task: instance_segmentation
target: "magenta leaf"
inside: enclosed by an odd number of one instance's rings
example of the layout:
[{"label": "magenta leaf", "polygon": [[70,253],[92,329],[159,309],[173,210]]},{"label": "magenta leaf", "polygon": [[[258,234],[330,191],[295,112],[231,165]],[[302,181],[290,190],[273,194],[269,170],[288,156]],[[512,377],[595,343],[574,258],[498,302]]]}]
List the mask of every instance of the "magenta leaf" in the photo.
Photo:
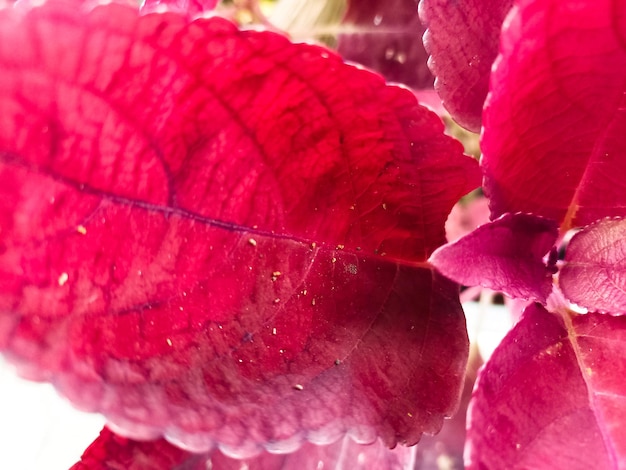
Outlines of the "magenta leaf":
[{"label": "magenta leaf", "polygon": [[626,220],[622,219],[602,220],[583,229],[572,238],[567,248],[564,264],[559,275],[559,285],[565,296],[571,301],[590,310],[617,314],[626,312],[626,259],[624,255],[626,251]]},{"label": "magenta leaf", "polygon": [[294,450],[302,439],[328,444],[348,432],[360,442],[415,443],[423,432],[436,432],[457,405],[467,354],[467,337],[455,285],[433,272],[424,261],[444,240],[444,220],[457,198],[478,184],[478,168],[444,132],[441,120],[418,104],[409,90],[386,86],[381,76],[346,65],[326,48],[291,44],[282,35],[240,30],[221,18],[189,20],[173,13],[142,16],[129,7],[112,4],[95,8],[54,2],[35,9],[0,10],[0,71],[0,166],[0,347],[28,377],[50,380],[79,407],[104,413],[114,431],[136,439],[164,437],[188,450],[207,451],[216,442],[233,454],[247,456],[263,447],[276,451]]},{"label": "magenta leaf", "polygon": [[355,32],[339,35],[338,50],[345,59],[357,62],[379,72],[389,81],[399,82],[416,89],[432,89],[433,77],[427,65],[428,56],[421,40],[424,30],[418,15],[417,0],[350,0],[343,24],[354,28]]},{"label": "magenta leaf", "polygon": [[502,23],[514,0],[420,0],[420,15],[427,28],[424,38],[425,47],[430,54],[430,66],[436,78],[435,88],[439,93],[446,108],[457,123],[471,131],[480,132],[483,106],[488,91],[490,71],[494,60],[497,56]]},{"label": "magenta leaf", "polygon": [[443,274],[458,283],[470,286],[479,285],[503,292],[512,297],[537,300],[544,304],[552,289],[552,275],[555,271],[552,259],[547,266],[543,259],[553,247],[557,237],[557,228],[554,222],[543,218],[527,214],[506,214],[500,218],[483,225],[457,241],[443,246],[434,252],[429,261]]},{"label": "magenta leaf", "polygon": [[569,317],[567,311],[559,318],[536,304],[528,307],[522,318],[497,349],[480,374],[469,411],[470,420],[466,450],[467,468],[524,468],[543,469],[566,468],[622,468],[626,463],[626,442],[623,431],[623,423],[626,418],[626,362],[623,352],[626,345],[626,318],[596,314]]},{"label": "magenta leaf", "polygon": [[485,109],[482,144],[486,191],[491,200],[492,215],[496,217],[506,212],[530,212],[557,220],[563,230],[588,224],[602,217],[626,215],[626,167],[623,156],[626,151],[626,104],[626,16],[617,10],[622,4],[611,0],[568,2],[553,0],[519,0],[503,30],[502,51],[492,76],[490,97]]}]

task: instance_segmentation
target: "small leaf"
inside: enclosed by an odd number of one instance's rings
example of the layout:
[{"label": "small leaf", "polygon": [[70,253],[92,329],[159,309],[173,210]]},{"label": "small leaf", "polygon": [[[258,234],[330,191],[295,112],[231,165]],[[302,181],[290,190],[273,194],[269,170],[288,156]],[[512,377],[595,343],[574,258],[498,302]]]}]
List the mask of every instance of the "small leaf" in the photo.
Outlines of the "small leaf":
[{"label": "small leaf", "polygon": [[489,468],[577,469],[596,468],[622,468],[626,463],[626,441],[623,436],[623,423],[626,418],[626,382],[622,379],[626,373],[626,360],[623,352],[626,345],[626,318],[597,314],[579,315],[570,320],[568,312],[561,313],[563,320],[535,303],[528,307],[520,321],[498,347],[480,374],[470,406],[466,463],[468,469]]},{"label": "small leaf", "polygon": [[424,38],[425,46],[430,55],[429,64],[436,78],[435,86],[452,118],[460,125],[474,132],[479,132],[481,128],[483,104],[487,95],[491,68],[497,55],[502,23],[514,0],[420,0],[420,15],[427,29]]},{"label": "small leaf", "polygon": [[544,303],[552,289],[552,276],[555,266],[546,264],[543,259],[553,246],[557,237],[557,227],[553,221],[527,214],[506,214],[500,218],[482,226],[455,242],[442,246],[431,255],[430,262],[445,276],[461,284],[470,286],[478,285],[503,292],[514,298],[534,299]]},{"label": "small leaf", "polygon": [[93,8],[52,2],[37,9],[0,10],[0,280],[0,345],[29,377],[50,380],[81,408],[102,412],[116,430],[139,440],[163,436],[188,450],[207,451],[216,442],[243,456],[268,448],[280,451],[295,448],[303,439],[329,443],[349,432],[361,442],[416,443],[423,432],[436,432],[457,405],[467,354],[467,336],[455,286],[435,273],[423,262],[444,240],[444,220],[457,198],[478,184],[478,167],[444,131],[440,119],[419,105],[410,91],[386,85],[380,76],[348,65],[325,48],[292,44],[280,34],[240,30],[221,18],[189,20],[175,13],[142,15],[116,3]]},{"label": "small leaf", "polygon": [[590,310],[615,314],[626,313],[626,220],[622,219],[615,220],[602,220],[585,228],[573,236],[567,248],[564,264],[559,275],[559,285],[565,296],[571,301]]},{"label": "small leaf", "polygon": [[492,218],[507,212],[529,212],[556,220],[564,231],[574,227],[586,225],[602,217],[626,215],[626,141],[623,137],[626,132],[626,17],[623,13],[623,3],[610,0],[565,2],[558,0],[519,0],[505,24],[500,55],[492,75],[490,96],[485,107],[482,143],[485,190],[491,201]]}]

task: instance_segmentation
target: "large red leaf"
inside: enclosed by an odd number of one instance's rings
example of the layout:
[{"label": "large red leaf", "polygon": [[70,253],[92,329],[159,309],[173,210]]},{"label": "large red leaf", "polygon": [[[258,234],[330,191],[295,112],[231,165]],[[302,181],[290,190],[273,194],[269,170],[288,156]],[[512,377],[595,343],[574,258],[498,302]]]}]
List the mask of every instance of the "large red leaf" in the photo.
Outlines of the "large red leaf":
[{"label": "large red leaf", "polygon": [[417,89],[432,89],[433,77],[427,65],[428,56],[421,40],[424,30],[418,15],[417,0],[350,0],[348,10],[343,21],[344,26],[353,27],[355,31],[340,35],[338,39],[338,51],[345,58],[367,66],[381,73],[387,80],[401,83]]},{"label": "large red leaf", "polygon": [[617,314],[626,312],[626,250],[626,220],[622,219],[603,220],[585,228],[573,236],[567,248],[564,264],[559,274],[560,287],[567,298],[576,303],[591,310]]},{"label": "large red leaf", "polygon": [[543,259],[554,246],[557,236],[557,227],[553,221],[528,214],[506,214],[500,218],[483,225],[456,241],[443,246],[434,252],[429,261],[443,274],[458,283],[470,286],[479,285],[503,292],[514,298],[532,299],[545,303],[552,289],[552,275],[555,271],[553,259],[546,264]]},{"label": "large red leaf", "polygon": [[416,442],[422,432],[435,432],[457,404],[467,352],[467,337],[455,287],[421,263],[444,239],[444,219],[457,198],[478,183],[477,165],[461,154],[460,145],[443,135],[443,125],[435,115],[418,106],[410,91],[386,86],[381,77],[343,64],[337,56],[319,47],[292,44],[276,33],[242,32],[222,19],[189,21],[173,14],[139,16],[133,9],[114,4],[90,10],[75,4],[51,3],[40,8],[0,11],[0,306],[0,348],[20,363],[24,375],[51,380],[80,407],[105,413],[115,430],[136,438],[163,436],[191,450],[207,450],[215,440],[235,454],[256,453],[259,444],[280,451],[294,448],[302,438],[329,443],[348,430],[361,442],[372,442],[379,434],[387,445]]},{"label": "large red leaf", "polygon": [[605,216],[626,215],[626,141],[623,137],[626,130],[626,10],[623,3],[610,0],[587,0],[572,2],[553,0],[519,0],[503,31],[501,55],[492,75],[490,96],[484,112],[484,132],[482,141],[485,188],[491,199],[492,215],[496,217],[506,212],[530,212],[557,220],[564,230],[574,226],[583,226]]},{"label": "large red leaf", "polygon": [[626,442],[623,431],[623,423],[626,418],[626,383],[623,379],[626,372],[626,318],[597,314],[573,316],[565,311],[556,316],[536,304],[527,308],[521,320],[498,347],[480,374],[470,406],[466,455],[468,468],[518,468],[551,469],[623,468],[626,463]]},{"label": "large red leaf", "polygon": [[391,451],[378,440],[374,444],[364,445],[357,444],[348,435],[329,445],[320,446],[309,443],[303,444],[301,448],[290,454],[273,454],[265,451],[256,456],[244,460],[234,459],[215,449],[205,454],[192,454],[173,446],[163,439],[146,442],[140,442],[120,437],[105,428],[83,455],[80,462],[73,466],[71,470],[106,470],[110,469],[139,470],[170,470],[174,468],[180,470],[240,470],[244,468],[250,470],[289,470],[294,468],[311,469],[330,468],[340,470],[376,469],[381,470],[414,470],[416,447],[399,446]]},{"label": "large red leaf", "polygon": [[479,132],[481,128],[483,104],[487,95],[492,64],[497,55],[502,23],[514,0],[420,0],[420,15],[427,28],[424,38],[425,46],[430,55],[429,64],[436,78],[435,88],[439,93],[447,110],[457,123],[473,132]]}]

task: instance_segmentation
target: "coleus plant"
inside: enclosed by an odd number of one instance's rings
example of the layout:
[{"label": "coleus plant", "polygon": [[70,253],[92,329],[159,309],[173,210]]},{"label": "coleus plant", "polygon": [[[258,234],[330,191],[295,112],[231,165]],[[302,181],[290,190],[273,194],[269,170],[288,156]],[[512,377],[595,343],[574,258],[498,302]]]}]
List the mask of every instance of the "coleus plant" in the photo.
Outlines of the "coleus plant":
[{"label": "coleus plant", "polygon": [[[419,7],[436,88],[452,118],[472,131],[482,128],[482,174],[493,220],[457,241],[445,245],[444,222],[456,200],[481,184],[479,166],[445,133],[440,117],[418,104],[415,93],[350,64],[325,47],[292,43],[281,33],[244,30],[210,12],[216,2],[149,2],[140,9],[130,4],[51,0],[5,5],[0,14],[0,348],[27,378],[50,381],[79,408],[104,413],[109,423],[74,468],[327,468],[412,468],[420,435],[436,433],[458,407],[468,354],[468,340],[456,283],[489,287],[529,302],[524,314],[481,371],[469,407],[465,459],[467,468],[622,468],[626,461],[626,442],[619,430],[626,422],[625,309],[626,166],[623,162],[626,83],[626,1],[523,0],[491,2],[422,0]],[[406,30],[404,19],[383,23],[385,11],[396,2],[375,3],[374,25]],[[354,1],[349,10],[351,21],[370,17],[372,5]],[[396,44],[392,58],[415,58]],[[558,260],[556,241],[565,247],[565,258]],[[405,22],[416,25],[417,9]]]}]

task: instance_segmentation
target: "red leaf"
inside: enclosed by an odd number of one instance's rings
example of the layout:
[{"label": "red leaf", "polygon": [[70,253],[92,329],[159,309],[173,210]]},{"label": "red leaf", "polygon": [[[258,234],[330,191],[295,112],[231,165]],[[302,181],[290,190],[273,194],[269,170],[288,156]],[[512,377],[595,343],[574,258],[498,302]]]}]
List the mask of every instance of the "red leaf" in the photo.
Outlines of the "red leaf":
[{"label": "red leaf", "polygon": [[504,29],[501,56],[492,75],[491,92],[484,114],[484,132],[482,141],[485,188],[491,200],[492,216],[496,217],[506,212],[530,212],[557,220],[563,230],[588,224],[602,217],[626,215],[626,167],[624,163],[626,122],[626,48],[625,44],[626,16],[619,10],[621,3],[608,0],[568,2],[553,0],[519,0]]},{"label": "red leaf", "polygon": [[174,468],[181,470],[203,470],[209,468],[213,470],[239,470],[243,468],[251,470],[287,470],[295,468],[311,469],[338,468],[391,470],[412,469],[417,448],[399,446],[392,450],[388,449],[379,440],[369,445],[358,445],[348,435],[332,444],[321,446],[305,442],[299,450],[289,454],[273,454],[265,451],[256,456],[243,460],[231,458],[216,449],[204,454],[194,454],[181,450],[162,439],[156,441],[140,442],[120,437],[105,428],[83,455],[80,462],[73,466],[71,470],[107,470],[111,469],[130,470],[170,470]]},{"label": "red leaf", "polygon": [[461,284],[471,286],[478,285],[506,293],[512,297],[537,300],[544,304],[552,289],[552,275],[555,271],[553,264],[547,266],[543,259],[553,247],[557,237],[557,227],[553,221],[527,214],[506,214],[500,218],[482,226],[455,242],[442,246],[431,256],[430,261],[443,275]]},{"label": "red leaf", "polygon": [[591,310],[616,314],[626,312],[626,259],[623,255],[626,251],[626,219],[603,220],[585,228],[572,238],[567,248],[564,264],[559,275],[559,284],[567,299]]},{"label": "red leaf", "polygon": [[176,470],[204,470],[211,467],[206,466],[207,455],[193,454],[175,447],[163,440],[140,442],[118,436],[105,427],[101,432],[98,438],[89,446],[81,457],[81,461],[73,466],[70,470]]},{"label": "red leaf", "polygon": [[417,0],[350,0],[348,10],[343,21],[344,25],[352,26],[356,31],[340,35],[338,39],[338,51],[345,59],[357,62],[381,73],[387,80],[401,83],[417,89],[432,89],[433,77],[427,65],[428,56],[421,40],[424,30],[419,18],[417,8]]},{"label": "red leaf", "polygon": [[[579,315],[570,320],[568,312],[562,314],[563,320],[536,304],[528,307],[522,319],[496,350],[481,373],[470,405],[467,452],[467,468],[524,468],[543,469],[566,468],[622,468],[626,462],[626,443],[622,427],[626,414],[626,383],[623,379],[626,369],[623,351],[626,346],[626,319],[598,314]],[[572,442],[577,450],[572,451]]]},{"label": "red leaf", "polygon": [[418,106],[410,91],[386,86],[379,76],[346,65],[324,48],[292,44],[274,33],[241,32],[222,19],[188,21],[174,14],[138,16],[132,9],[114,4],[93,9],[52,3],[33,10],[0,10],[0,123],[0,348],[8,352],[27,375],[51,380],[80,407],[103,412],[117,430],[137,439],[164,436],[190,450],[207,451],[215,440],[244,456],[262,445],[275,450],[293,449],[302,439],[329,443],[348,430],[362,442],[415,443],[422,432],[435,432],[456,406],[467,353],[467,338],[455,286],[434,274],[422,261],[444,240],[444,219],[457,198],[478,183],[477,167],[444,132],[438,117]]},{"label": "red leaf", "polygon": [[457,123],[471,131],[479,132],[481,128],[483,104],[487,95],[491,68],[498,51],[501,27],[505,16],[513,4],[513,0],[420,0],[420,15],[427,29],[424,38],[424,44],[431,57],[429,63],[431,69],[436,77],[435,88],[439,93],[446,108]]}]

